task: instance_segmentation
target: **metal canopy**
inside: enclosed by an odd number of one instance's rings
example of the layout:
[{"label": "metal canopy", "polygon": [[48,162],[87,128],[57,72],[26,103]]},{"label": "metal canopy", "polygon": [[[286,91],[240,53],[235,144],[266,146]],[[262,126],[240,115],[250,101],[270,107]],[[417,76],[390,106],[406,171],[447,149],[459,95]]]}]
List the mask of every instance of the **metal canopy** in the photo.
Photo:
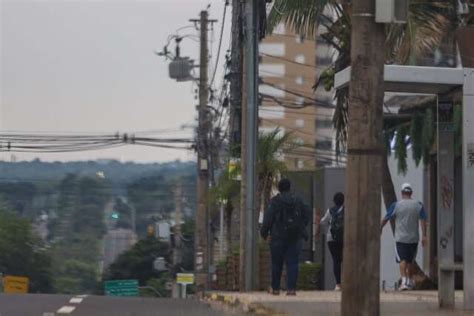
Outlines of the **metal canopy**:
[{"label": "metal canopy", "polygon": [[[437,251],[444,258],[439,258],[438,276],[442,273],[449,276],[440,278],[438,296],[440,307],[454,307],[454,271],[463,269],[464,299],[464,309],[474,311],[474,241],[474,196],[473,192],[474,182],[474,68],[454,68],[384,65],[384,92],[427,94],[441,95],[456,89],[462,89],[463,101],[463,147],[462,151],[463,197],[463,265],[454,264],[454,254]],[[438,226],[438,249],[446,248],[446,242],[451,243],[453,226],[451,225],[455,212],[443,213],[443,226],[449,226],[447,232],[440,231]],[[335,74],[335,88],[339,89],[349,85],[351,73],[351,68],[349,67]],[[454,149],[448,150],[444,143],[443,150],[453,153]],[[438,160],[442,157],[438,149]],[[452,192],[453,188],[446,187]],[[451,170],[452,178],[455,175]]]},{"label": "metal canopy", "polygon": [[[464,68],[458,68],[407,66],[393,65],[385,65],[384,70],[384,83],[386,92],[414,93],[427,94],[442,94],[447,92],[456,87],[462,87],[464,83]],[[350,80],[351,66],[335,74],[335,88],[338,89],[349,85]]]}]

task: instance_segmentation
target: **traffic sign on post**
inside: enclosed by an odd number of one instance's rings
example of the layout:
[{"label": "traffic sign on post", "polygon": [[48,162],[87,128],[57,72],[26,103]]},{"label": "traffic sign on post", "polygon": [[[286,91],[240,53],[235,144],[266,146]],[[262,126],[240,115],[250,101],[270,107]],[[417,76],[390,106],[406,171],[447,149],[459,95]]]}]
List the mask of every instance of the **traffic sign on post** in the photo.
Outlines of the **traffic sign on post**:
[{"label": "traffic sign on post", "polygon": [[4,292],[6,293],[13,294],[19,294],[28,293],[29,285],[29,280],[27,277],[11,276],[5,276],[3,279],[4,288]]},{"label": "traffic sign on post", "polygon": [[113,280],[109,281],[105,281],[105,292],[107,296],[139,296],[138,280]]},{"label": "traffic sign on post", "polygon": [[186,298],[187,294],[187,285],[189,285],[194,284],[195,280],[195,278],[194,274],[190,273],[178,273],[176,278],[176,282],[181,285],[180,293],[180,297],[182,298]]},{"label": "traffic sign on post", "polygon": [[189,285],[194,284],[194,274],[190,273],[178,273],[177,276],[177,283],[184,285]]}]

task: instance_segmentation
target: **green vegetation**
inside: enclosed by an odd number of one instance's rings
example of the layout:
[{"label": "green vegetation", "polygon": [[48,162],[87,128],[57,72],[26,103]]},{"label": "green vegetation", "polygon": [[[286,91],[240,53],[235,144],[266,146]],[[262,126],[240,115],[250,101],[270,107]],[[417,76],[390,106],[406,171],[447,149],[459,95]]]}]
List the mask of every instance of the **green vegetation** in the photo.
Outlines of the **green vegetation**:
[{"label": "green vegetation", "polygon": [[49,251],[44,248],[42,243],[38,237],[33,233],[30,222],[26,219],[21,219],[10,213],[0,210],[0,271],[6,275],[25,276],[30,279],[30,292],[34,293],[38,292],[45,293],[49,293],[53,291],[52,276],[52,266]]},{"label": "green vegetation", "polygon": [[161,274],[153,269],[153,262],[158,257],[164,257],[167,262],[169,262],[170,254],[169,246],[165,243],[159,241],[153,237],[147,237],[147,238],[140,240],[129,250],[120,255],[117,259],[108,269],[103,276],[103,280],[137,279],[140,285],[142,286],[146,285],[149,280],[159,278]]},{"label": "green vegetation", "polygon": [[321,268],[320,264],[310,263],[301,263],[299,269],[299,275],[297,285],[298,290],[316,290],[321,289],[322,284],[320,279],[321,277]]},{"label": "green vegetation", "polygon": [[[179,178],[183,184],[183,213],[185,221],[182,227],[183,262],[178,269],[190,271],[194,264],[194,221],[187,219],[194,213],[195,197],[196,168],[194,163],[137,164],[131,163],[122,164],[116,161],[98,162],[47,163],[36,160],[32,162],[7,163],[0,161],[0,169],[3,173],[0,179],[0,207],[9,211],[0,213],[0,272],[29,276],[32,281],[31,292],[92,293],[101,288],[99,263],[102,258],[102,241],[107,231],[107,224],[111,228],[132,229],[132,210],[136,210],[137,233],[144,238],[147,226],[160,219],[169,219],[174,207],[174,188]],[[110,273],[127,275],[133,268],[119,272],[124,266],[138,264],[134,255],[121,257]],[[142,286],[149,282],[165,287],[164,276],[151,271],[151,262],[144,271]],[[167,245],[159,244],[153,253],[168,253]],[[35,229],[41,233],[43,240],[32,233]],[[146,246],[148,241],[139,243],[138,248]],[[112,212],[118,215],[118,219],[111,219]],[[105,177],[96,175],[98,171],[104,172]],[[133,261],[125,264],[128,259]]]},{"label": "green vegetation", "polygon": [[98,179],[87,177],[80,178],[74,175],[69,175],[61,182],[56,225],[52,227],[51,235],[56,237],[53,240],[52,254],[55,273],[55,290],[60,293],[90,293],[97,287],[100,252],[100,242],[106,231],[104,220],[104,209],[109,197],[108,193],[104,191],[105,183]]}]

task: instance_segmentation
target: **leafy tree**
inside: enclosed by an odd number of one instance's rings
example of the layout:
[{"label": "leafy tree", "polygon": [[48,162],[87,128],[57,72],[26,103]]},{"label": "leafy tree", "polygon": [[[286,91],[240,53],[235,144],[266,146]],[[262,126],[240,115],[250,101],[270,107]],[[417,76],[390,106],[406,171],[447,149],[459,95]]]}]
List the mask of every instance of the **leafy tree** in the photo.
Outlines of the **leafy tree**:
[{"label": "leafy tree", "polygon": [[111,197],[106,189],[106,183],[101,179],[86,177],[79,177],[75,175],[67,175],[61,183],[60,192],[58,199],[58,216],[53,233],[55,237],[52,249],[53,264],[55,272],[55,290],[60,293],[83,293],[92,292],[97,286],[99,261],[100,257],[100,241],[105,233],[106,229],[104,221],[104,207]]},{"label": "leafy tree", "polygon": [[3,208],[11,210],[17,214],[23,216],[28,216],[33,219],[35,214],[28,212],[31,207],[34,197],[37,192],[36,186],[29,182],[11,182],[7,183],[0,183],[0,196],[4,203]]},{"label": "leafy tree", "polygon": [[130,249],[119,256],[114,263],[112,263],[102,278],[106,280],[135,279],[139,280],[140,285],[146,285],[147,281],[154,278],[159,278],[159,272],[156,272],[153,268],[153,262],[158,257],[164,257],[167,262],[169,262],[169,246],[165,243],[159,241],[153,237],[148,237],[139,241]]},{"label": "leafy tree", "polygon": [[195,231],[195,223],[193,219],[189,219],[183,223],[181,227],[182,241],[182,256],[181,269],[185,271],[194,271],[194,259],[195,255],[194,251]]},{"label": "leafy tree", "polygon": [[37,293],[35,292],[48,293],[52,291],[52,278],[51,261],[48,251],[44,249],[40,240],[33,232],[29,221],[15,216],[4,211],[0,211],[0,271],[7,275],[25,276],[30,279],[30,292]]}]

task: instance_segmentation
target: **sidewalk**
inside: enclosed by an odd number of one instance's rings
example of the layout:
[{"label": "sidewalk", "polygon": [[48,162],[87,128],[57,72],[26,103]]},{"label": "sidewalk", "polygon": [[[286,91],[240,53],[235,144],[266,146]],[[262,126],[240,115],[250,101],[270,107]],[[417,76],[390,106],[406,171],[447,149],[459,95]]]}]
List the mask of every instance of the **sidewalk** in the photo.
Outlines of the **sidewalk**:
[{"label": "sidewalk", "polygon": [[[331,315],[339,315],[341,293],[332,291],[314,291],[310,292],[298,292],[297,297],[288,297],[284,295],[274,296],[262,292],[244,293],[220,292],[211,295],[211,300],[218,300],[230,304],[239,305],[245,310],[253,311],[260,315],[300,316]],[[381,301],[381,315],[445,316],[474,315],[474,312],[462,311],[462,292],[456,292],[456,310],[441,310],[438,308],[437,295],[437,291],[413,291],[411,292],[389,292],[381,293],[380,297]]]}]

